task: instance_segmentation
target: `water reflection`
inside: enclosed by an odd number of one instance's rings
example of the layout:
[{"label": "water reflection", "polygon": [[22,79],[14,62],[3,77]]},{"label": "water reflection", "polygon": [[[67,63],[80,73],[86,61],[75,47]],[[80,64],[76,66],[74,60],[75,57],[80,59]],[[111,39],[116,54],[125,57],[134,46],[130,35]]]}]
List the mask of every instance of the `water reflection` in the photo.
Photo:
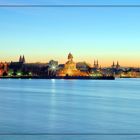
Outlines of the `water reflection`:
[{"label": "water reflection", "polygon": [[0,80],[0,132],[3,133],[69,133],[133,133],[139,133],[140,127],[140,114],[139,110],[140,106],[140,96],[139,92],[140,88],[140,80],[128,79],[118,79],[115,81],[74,80],[16,80]]}]

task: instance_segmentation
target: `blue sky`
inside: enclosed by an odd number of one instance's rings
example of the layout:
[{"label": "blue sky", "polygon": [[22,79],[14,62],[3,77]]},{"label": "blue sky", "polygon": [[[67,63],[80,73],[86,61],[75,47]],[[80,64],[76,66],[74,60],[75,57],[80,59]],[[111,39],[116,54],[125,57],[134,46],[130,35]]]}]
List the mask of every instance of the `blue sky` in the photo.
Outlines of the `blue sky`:
[{"label": "blue sky", "polygon": [[[102,66],[106,66],[111,65],[112,61],[120,61],[120,65],[140,66],[139,62],[140,58],[139,54],[140,50],[140,8],[0,8],[0,48],[1,52],[0,59],[2,61],[6,61],[17,60],[20,54],[25,54],[27,62],[47,62],[51,59],[57,60],[61,63],[66,62],[66,57],[69,52],[72,52],[76,61],[86,61],[92,64],[94,59],[98,59]],[[12,2],[8,1],[1,1],[0,4],[140,4],[139,0],[131,1],[116,1],[111,0],[105,1],[101,0],[95,1],[91,0],[85,1],[81,0],[73,1],[75,0],[67,1],[61,0],[47,1],[43,0],[37,1],[28,1],[28,2],[21,0],[15,1],[13,0]]]},{"label": "blue sky", "polygon": [[22,3],[27,4],[140,4],[140,1],[138,0],[11,0],[13,1],[9,0],[1,0],[0,4],[1,3],[2,4],[24,4]]}]

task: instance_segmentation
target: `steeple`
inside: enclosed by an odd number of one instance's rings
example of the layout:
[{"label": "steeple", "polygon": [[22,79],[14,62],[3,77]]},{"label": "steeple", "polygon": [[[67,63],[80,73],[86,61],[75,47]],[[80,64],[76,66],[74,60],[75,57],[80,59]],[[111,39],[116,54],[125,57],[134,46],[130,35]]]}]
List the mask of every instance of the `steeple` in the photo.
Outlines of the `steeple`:
[{"label": "steeple", "polygon": [[112,68],[115,68],[115,64],[113,60]]},{"label": "steeple", "polygon": [[23,54],[22,62],[25,63],[25,58]]},{"label": "steeple", "polygon": [[101,64],[100,66],[100,70],[102,70]]},{"label": "steeple", "polygon": [[24,63],[25,63],[25,58],[23,54],[23,58],[20,54],[19,61],[19,62]]},{"label": "steeple", "polygon": [[113,65],[111,66],[115,66],[115,64],[113,60]]},{"label": "steeple", "polygon": [[22,62],[22,58],[20,54],[19,61],[20,62]]},{"label": "steeple", "polygon": [[98,69],[99,67],[98,59],[96,62],[94,59],[94,68]]},{"label": "steeple", "polygon": [[118,60],[117,63],[116,68],[119,69],[120,67]]},{"label": "steeple", "polygon": [[117,60],[117,66],[119,66],[119,62]]},{"label": "steeple", "polygon": [[97,68],[99,66],[98,59],[97,61]]}]

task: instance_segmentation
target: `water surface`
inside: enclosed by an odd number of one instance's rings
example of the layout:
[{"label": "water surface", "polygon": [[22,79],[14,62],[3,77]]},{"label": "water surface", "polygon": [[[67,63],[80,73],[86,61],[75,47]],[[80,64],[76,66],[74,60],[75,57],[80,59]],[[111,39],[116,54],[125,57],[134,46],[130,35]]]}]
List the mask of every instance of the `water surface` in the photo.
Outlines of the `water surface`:
[{"label": "water surface", "polygon": [[[120,79],[104,81],[105,80],[40,80],[6,79],[1,79],[0,82],[0,133],[4,138],[4,135],[17,134],[57,134],[61,135],[56,136],[52,136],[51,139],[55,139],[59,137],[62,139],[61,134],[66,134],[67,134],[66,139],[73,139],[80,140],[84,137],[89,139],[92,137],[100,139],[103,138],[100,136],[94,136],[98,134],[116,135],[118,137],[125,134],[122,139],[127,139],[133,136],[127,136],[127,134],[136,134],[133,138],[138,138],[138,134],[140,134],[140,79]],[[73,135],[68,136],[68,134],[75,134]],[[81,134],[84,136],[79,136]]]}]

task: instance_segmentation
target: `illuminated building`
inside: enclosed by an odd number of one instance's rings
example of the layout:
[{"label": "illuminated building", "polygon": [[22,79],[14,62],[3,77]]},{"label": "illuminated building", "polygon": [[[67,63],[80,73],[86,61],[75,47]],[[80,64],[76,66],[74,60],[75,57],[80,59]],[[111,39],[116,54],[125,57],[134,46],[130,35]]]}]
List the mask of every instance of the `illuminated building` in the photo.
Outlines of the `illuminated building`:
[{"label": "illuminated building", "polygon": [[95,77],[102,77],[103,75],[102,69],[100,65],[99,67],[98,59],[96,62],[94,59],[94,64],[92,69],[91,67],[90,76]]},{"label": "illuminated building", "polygon": [[0,65],[0,76],[2,76],[7,75],[8,71],[8,64],[6,62],[4,63],[1,62]]},{"label": "illuminated building", "polygon": [[65,63],[64,68],[63,68],[57,72],[57,76],[88,76],[88,73],[86,72],[82,72],[76,68],[76,64],[73,60],[73,56],[70,52],[68,55],[68,61]]},{"label": "illuminated building", "polygon": [[76,68],[81,71],[85,71],[85,72],[90,70],[91,68],[91,66],[85,62],[80,62],[76,63]]}]

